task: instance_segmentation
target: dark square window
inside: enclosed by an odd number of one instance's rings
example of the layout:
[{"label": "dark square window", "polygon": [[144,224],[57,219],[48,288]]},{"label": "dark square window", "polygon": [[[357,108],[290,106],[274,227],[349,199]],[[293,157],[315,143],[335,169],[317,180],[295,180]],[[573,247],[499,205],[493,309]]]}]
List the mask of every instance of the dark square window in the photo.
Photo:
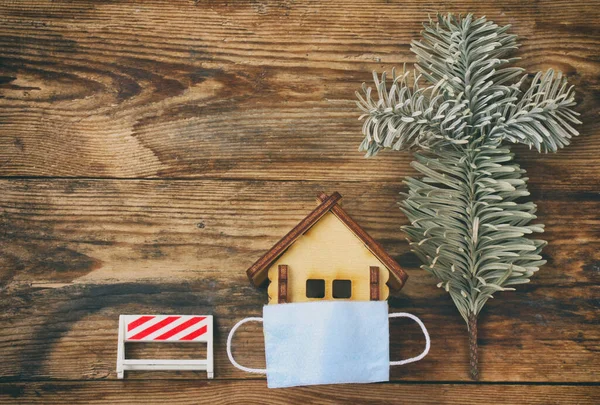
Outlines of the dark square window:
[{"label": "dark square window", "polygon": [[344,299],[350,298],[352,291],[351,280],[333,280],[333,285],[332,294],[333,298]]},{"label": "dark square window", "polygon": [[324,298],[325,294],[325,281],[322,279],[307,279],[306,284],[306,294],[307,298]]}]

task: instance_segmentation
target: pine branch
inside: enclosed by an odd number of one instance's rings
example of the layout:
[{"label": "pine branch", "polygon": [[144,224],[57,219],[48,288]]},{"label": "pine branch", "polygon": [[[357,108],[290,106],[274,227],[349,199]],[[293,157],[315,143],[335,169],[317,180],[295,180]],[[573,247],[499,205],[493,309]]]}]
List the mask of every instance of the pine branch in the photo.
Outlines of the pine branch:
[{"label": "pine branch", "polygon": [[402,209],[412,224],[403,228],[408,237],[411,248],[424,263],[421,267],[428,271],[439,279],[438,287],[443,288],[448,292],[469,328],[469,353],[471,377],[475,380],[479,379],[477,337],[477,317],[486,302],[498,291],[514,290],[511,286],[529,282],[529,278],[545,263],[540,254],[546,241],[527,239],[526,235],[543,231],[543,225],[530,225],[535,218],[535,204],[520,200],[528,194],[523,170],[511,162],[512,156],[507,148],[498,149],[492,146],[484,146],[454,151],[446,150],[437,154],[417,154],[412,166],[425,176],[419,180],[411,178],[406,179],[409,189],[402,204]]},{"label": "pine branch", "polygon": [[502,101],[506,102],[505,96],[511,92],[510,86],[524,71],[520,68],[506,66],[518,59],[505,57],[519,46],[514,35],[506,34],[511,25],[501,27],[483,18],[476,19],[470,14],[465,17],[449,14],[445,16],[438,15],[437,20],[424,24],[423,41],[413,41],[411,49],[417,56],[416,68],[432,83],[443,83],[448,97],[463,97],[467,101],[465,114],[469,129],[479,128],[492,120],[491,116],[486,113],[490,106]]},{"label": "pine branch", "polygon": [[383,74],[380,82],[375,74],[378,102],[371,99],[371,89],[363,84],[364,98],[359,95],[359,107],[364,111],[363,142],[360,147],[370,156],[385,148],[417,150],[413,167],[423,175],[421,179],[407,178],[408,192],[400,205],[411,224],[403,228],[407,235],[411,248],[424,263],[422,267],[439,279],[438,286],[448,292],[468,326],[471,375],[475,380],[479,374],[477,363],[477,316],[487,301],[498,291],[512,290],[514,285],[525,283],[545,263],[540,252],[547,242],[528,238],[534,233],[543,232],[543,225],[534,225],[536,205],[525,200],[528,194],[523,170],[513,162],[509,148],[501,145],[503,141],[526,144],[540,151],[554,151],[568,144],[577,133],[572,125],[581,124],[572,108],[575,104],[573,92],[561,75],[549,70],[546,74],[538,73],[526,91],[521,90],[526,77],[520,68],[508,66],[517,59],[506,57],[517,47],[516,36],[507,33],[509,26],[501,27],[483,18],[475,19],[470,14],[464,17],[448,14],[424,25],[423,41],[413,41],[412,50],[417,56],[416,70],[432,84],[421,88],[418,75],[410,87],[406,71],[396,79],[388,93]]},{"label": "pine branch", "polygon": [[[394,69],[392,72],[393,82],[389,92],[386,85],[386,73],[384,72],[379,80],[377,74],[373,73],[378,96],[377,102],[371,97],[372,89],[363,83],[364,98],[360,93],[356,93],[358,98],[357,105],[364,113],[358,120],[365,119],[363,130],[365,137],[358,151],[367,151],[366,157],[374,156],[382,149],[387,148],[397,150],[411,150],[440,148],[450,144],[465,144],[469,141],[464,138],[463,130],[466,125],[462,119],[466,101],[461,98],[444,100],[444,96],[440,92],[441,85],[421,87],[419,83],[420,76],[416,76],[404,70],[401,76],[396,76]],[[412,86],[409,82],[412,77]]]},{"label": "pine branch", "polygon": [[409,72],[404,71],[402,75],[396,76],[394,69],[392,73],[393,83],[388,93],[386,83],[386,73],[382,73],[380,81],[375,71],[373,75],[379,100],[375,101],[371,98],[372,89],[363,83],[364,98],[357,92],[358,101],[357,105],[364,113],[359,119],[366,119],[363,126],[363,132],[365,138],[359,148],[360,151],[366,151],[368,157],[373,156],[380,150],[384,148],[390,148],[395,150],[421,148],[427,148],[436,143],[442,138],[438,123],[434,122],[434,107],[438,101],[439,97],[433,88],[422,88],[419,84],[419,78],[414,78],[411,86],[409,82]]},{"label": "pine branch", "polygon": [[[517,103],[505,105],[496,125],[489,132],[488,137],[493,140],[507,140],[514,143],[522,143],[534,147],[540,152],[554,152],[570,143],[571,137],[580,134],[571,125],[582,123],[576,117],[580,115],[570,108],[576,104],[574,100],[574,92],[560,72],[556,75],[551,68],[544,75],[540,72],[536,75],[527,91],[522,95]],[[514,93],[518,93],[519,89],[515,89]]]}]

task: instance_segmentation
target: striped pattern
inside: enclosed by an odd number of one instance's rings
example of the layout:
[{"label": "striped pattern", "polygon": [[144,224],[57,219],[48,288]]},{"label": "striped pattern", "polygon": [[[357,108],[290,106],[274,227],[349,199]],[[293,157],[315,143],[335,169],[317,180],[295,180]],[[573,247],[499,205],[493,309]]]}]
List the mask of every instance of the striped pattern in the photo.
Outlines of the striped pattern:
[{"label": "striped pattern", "polygon": [[174,315],[130,315],[125,317],[126,332],[125,341],[164,341],[168,342],[177,341],[207,341],[210,335],[209,331],[210,323],[208,317],[204,316]]}]

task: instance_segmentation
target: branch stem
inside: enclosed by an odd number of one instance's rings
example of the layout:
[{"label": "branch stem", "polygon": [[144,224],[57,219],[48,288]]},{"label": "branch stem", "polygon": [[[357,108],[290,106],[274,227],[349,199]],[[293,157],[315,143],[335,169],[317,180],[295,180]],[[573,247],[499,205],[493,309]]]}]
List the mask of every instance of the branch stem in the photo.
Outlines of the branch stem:
[{"label": "branch stem", "polygon": [[471,379],[476,381],[479,379],[478,360],[477,330],[477,314],[470,314],[468,318],[469,338],[469,350],[470,372]]}]

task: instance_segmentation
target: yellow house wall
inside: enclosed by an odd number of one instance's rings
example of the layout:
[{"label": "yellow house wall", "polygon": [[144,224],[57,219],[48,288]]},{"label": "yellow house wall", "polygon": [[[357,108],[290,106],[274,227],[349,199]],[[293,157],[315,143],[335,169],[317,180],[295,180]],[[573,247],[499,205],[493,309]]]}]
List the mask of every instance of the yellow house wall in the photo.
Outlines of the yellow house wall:
[{"label": "yellow house wall", "polygon": [[[301,302],[325,300],[340,300],[332,298],[332,283],[334,279],[352,280],[352,291],[350,300],[361,301],[368,301],[370,297],[370,266],[379,266],[380,300],[386,300],[389,294],[389,290],[386,284],[390,275],[387,269],[367,248],[336,216],[329,212],[325,215],[293,244],[278,259],[268,270],[268,277],[271,282],[268,288],[269,304],[277,304],[278,264],[288,265],[288,302]],[[306,279],[325,279],[325,297],[321,299],[306,297]]]}]

